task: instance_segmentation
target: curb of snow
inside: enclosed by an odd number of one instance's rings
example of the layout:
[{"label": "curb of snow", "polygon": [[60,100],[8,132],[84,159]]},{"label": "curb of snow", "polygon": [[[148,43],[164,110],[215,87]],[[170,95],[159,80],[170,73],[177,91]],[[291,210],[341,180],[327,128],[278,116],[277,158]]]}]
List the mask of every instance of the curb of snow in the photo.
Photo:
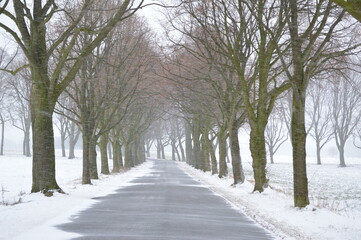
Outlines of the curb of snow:
[{"label": "curb of snow", "polygon": [[187,174],[193,178],[198,179],[201,183],[205,185],[215,193],[223,198],[256,222],[271,232],[275,234],[278,239],[289,239],[306,240],[310,240],[310,237],[305,236],[305,234],[296,227],[290,225],[283,221],[281,221],[259,211],[259,209],[253,204],[245,199],[243,199],[239,192],[231,191],[236,188],[230,186],[229,183],[227,188],[223,179],[218,179],[221,181],[211,181],[209,175],[205,175],[208,173],[196,169],[183,162],[177,162],[179,167],[187,173]]}]

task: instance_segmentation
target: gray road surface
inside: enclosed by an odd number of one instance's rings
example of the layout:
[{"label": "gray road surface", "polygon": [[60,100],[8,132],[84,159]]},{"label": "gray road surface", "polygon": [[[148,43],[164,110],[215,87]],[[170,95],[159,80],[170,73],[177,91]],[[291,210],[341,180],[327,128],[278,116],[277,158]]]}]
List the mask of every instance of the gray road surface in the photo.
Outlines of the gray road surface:
[{"label": "gray road surface", "polygon": [[108,239],[131,240],[210,240],[273,239],[271,235],[229,204],[222,198],[187,175],[173,161],[159,160],[152,160],[154,164],[152,175],[138,178],[133,181],[134,185],[119,189],[113,194],[98,198],[99,202],[73,217],[71,222],[57,227],[64,231],[77,233],[83,236],[75,239],[93,239],[99,240]]}]

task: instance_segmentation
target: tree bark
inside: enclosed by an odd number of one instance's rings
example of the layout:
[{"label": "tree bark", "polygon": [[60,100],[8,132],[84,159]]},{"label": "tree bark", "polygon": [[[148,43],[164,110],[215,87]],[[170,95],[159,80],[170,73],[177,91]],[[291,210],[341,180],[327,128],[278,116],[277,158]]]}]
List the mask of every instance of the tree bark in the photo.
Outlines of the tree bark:
[{"label": "tree bark", "polygon": [[210,154],[211,160],[211,169],[212,175],[214,174],[218,174],[218,169],[216,156],[212,141],[208,138],[206,138]]},{"label": "tree bark", "polygon": [[202,148],[201,147],[203,154],[203,166],[204,164],[203,170],[206,171],[210,171],[211,167],[210,156],[211,149],[209,148],[208,139],[208,133],[203,133],[201,138]]},{"label": "tree bark", "polygon": [[176,130],[178,142],[180,151],[182,158],[180,161],[184,161],[182,162],[186,161],[186,158],[184,148],[182,142],[182,137],[180,133],[180,129],[178,119],[176,121]]},{"label": "tree bark", "polygon": [[234,185],[238,184],[239,183],[243,183],[245,179],[245,176],[243,170],[241,159],[239,143],[238,134],[238,128],[234,125],[229,133],[232,160],[232,164],[234,180]]},{"label": "tree bark", "polygon": [[226,131],[222,130],[218,133],[217,138],[218,136],[219,155],[219,172],[218,174],[219,178],[222,178],[227,176],[228,175],[228,171],[226,159],[227,153],[227,135]]},{"label": "tree bark", "polygon": [[89,167],[90,175],[91,179],[99,179],[97,167],[97,153],[96,148],[97,142],[96,138],[93,137],[95,136],[91,136],[90,140],[89,149]]},{"label": "tree bark", "polygon": [[291,124],[291,129],[293,152],[293,164],[294,186],[294,201],[295,207],[304,207],[309,204],[308,193],[308,184],[306,162],[306,142],[305,119],[305,91],[298,92],[294,90],[293,95],[293,108]]},{"label": "tree bark", "polygon": [[134,166],[134,164],[132,156],[132,147],[130,143],[126,143],[125,145],[124,160],[124,167],[127,169],[129,169]]},{"label": "tree bark", "polygon": [[186,156],[186,161],[189,165],[194,166],[195,166],[193,158],[193,151],[192,142],[191,129],[188,123],[189,122],[184,121],[185,131],[185,138]]},{"label": "tree bark", "polygon": [[83,141],[83,162],[82,160],[83,165],[82,176],[82,184],[91,184],[90,174],[89,165],[89,153],[90,137],[88,133],[85,129],[87,126],[83,124],[83,133],[82,137]]},{"label": "tree bark", "polygon": [[200,126],[199,121],[198,119],[193,121],[193,153],[195,165],[196,170],[197,169],[199,169],[204,171],[204,162],[201,150],[200,135]]},{"label": "tree bark", "polygon": [[[53,119],[53,114],[55,103],[54,99],[49,99],[48,90],[37,84],[32,84],[31,105],[31,111],[33,135],[33,158],[32,181],[32,187],[31,192],[46,192],[50,190],[54,190],[61,191],[61,190],[56,181],[55,177],[56,173],[55,168],[55,155],[54,142]],[[36,79],[40,77],[47,78],[47,73],[39,74],[41,73],[35,74],[36,71],[32,71],[33,79]]]},{"label": "tree bark", "polygon": [[305,100],[308,81],[304,72],[304,63],[302,58],[302,43],[303,39],[300,38],[298,30],[298,9],[297,0],[290,0],[290,21],[289,26],[291,42],[293,66],[292,87],[292,106],[291,129],[291,138],[293,150],[293,165],[294,187],[294,203],[295,207],[304,207],[309,204],[308,191],[308,184],[306,162],[306,141],[305,118]]},{"label": "tree bark", "polygon": [[113,153],[113,166],[112,173],[118,173],[120,170],[120,166],[119,161],[120,163],[120,147],[119,140],[115,139],[114,138],[112,143]]},{"label": "tree bark", "polygon": [[110,174],[108,160],[108,147],[107,149],[108,143],[108,135],[109,134],[105,133],[100,136],[99,147],[101,155],[101,173],[106,175]]},{"label": "tree bark", "polygon": [[267,164],[266,153],[265,138],[264,136],[265,126],[258,126],[261,124],[259,124],[255,126],[251,126],[250,141],[250,149],[252,157],[253,162],[252,163],[254,174],[255,185],[253,191],[263,192],[265,187],[267,187],[268,181],[266,177],[266,162]]}]

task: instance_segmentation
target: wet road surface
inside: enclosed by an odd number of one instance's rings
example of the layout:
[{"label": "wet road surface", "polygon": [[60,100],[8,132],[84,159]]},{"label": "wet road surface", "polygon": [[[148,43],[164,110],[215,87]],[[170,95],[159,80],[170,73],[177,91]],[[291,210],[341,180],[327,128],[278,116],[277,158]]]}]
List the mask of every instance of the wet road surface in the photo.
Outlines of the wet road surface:
[{"label": "wet road surface", "polygon": [[274,239],[271,235],[252,221],[222,198],[186,174],[173,161],[159,160],[147,160],[153,161],[152,174],[135,179],[130,186],[121,188],[113,194],[97,198],[98,202],[87,209],[72,217],[71,222],[57,226],[60,230],[79,234],[83,236],[74,239],[89,239],[100,240],[104,239],[133,240],[227,240]]}]

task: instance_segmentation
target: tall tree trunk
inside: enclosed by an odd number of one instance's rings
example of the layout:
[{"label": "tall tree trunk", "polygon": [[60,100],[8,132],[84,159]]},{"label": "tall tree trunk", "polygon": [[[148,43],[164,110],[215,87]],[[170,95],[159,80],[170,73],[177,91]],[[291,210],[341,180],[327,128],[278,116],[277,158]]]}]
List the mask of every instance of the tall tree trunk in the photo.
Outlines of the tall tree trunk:
[{"label": "tall tree trunk", "polygon": [[165,148],[162,142],[161,143],[161,159],[166,159],[165,152]]},{"label": "tall tree trunk", "polygon": [[234,185],[238,184],[239,183],[243,183],[245,179],[245,176],[243,170],[241,159],[239,143],[238,134],[238,127],[234,126],[232,126],[232,128],[230,132],[229,131],[230,143],[232,160],[232,164],[234,180]]},{"label": "tall tree trunk", "polygon": [[176,148],[177,148],[175,143],[175,139],[172,139],[171,141],[172,155],[172,160],[175,161],[176,159]]},{"label": "tall tree trunk", "polygon": [[158,137],[156,141],[157,141],[157,147],[156,145],[157,151],[157,159],[161,159],[162,158],[161,153],[161,141]]},{"label": "tall tree trunk", "polygon": [[195,165],[196,170],[197,169],[199,169],[204,171],[204,162],[201,150],[200,135],[200,124],[198,119],[194,119],[193,124],[193,153]]},{"label": "tall tree trunk", "polygon": [[203,158],[204,164],[203,162],[204,167],[203,170],[206,171],[210,171],[211,165],[210,159],[210,155],[211,149],[209,148],[208,139],[208,133],[203,133],[202,136],[201,140],[202,146]]},{"label": "tall tree trunk", "polygon": [[226,142],[226,162],[229,163],[230,163],[229,152],[229,145],[227,141]]},{"label": "tall tree trunk", "polygon": [[320,142],[316,140],[316,148],[317,160],[317,164],[320,165],[321,165],[321,151]]},{"label": "tall tree trunk", "polygon": [[134,164],[132,156],[132,147],[130,143],[126,143],[125,145],[124,160],[124,166],[127,170],[128,169],[134,166]]},{"label": "tall tree trunk", "polygon": [[113,157],[112,150],[112,146],[109,142],[107,146],[108,150],[108,155],[109,159],[112,159]]},{"label": "tall tree trunk", "polygon": [[147,139],[146,142],[146,155],[149,159],[151,157],[150,152],[151,147],[154,141],[155,140]]},{"label": "tall tree trunk", "polygon": [[176,148],[176,153],[178,161],[182,161],[182,159],[177,145],[176,147],[175,150]]},{"label": "tall tree trunk", "polygon": [[25,131],[24,138],[24,144],[25,152],[25,156],[30,157],[31,157],[30,142],[30,129],[26,129]]},{"label": "tall tree trunk", "polygon": [[[32,181],[32,187],[31,192],[45,192],[52,189],[61,190],[56,181],[55,175],[55,155],[54,142],[53,119],[52,120],[55,102],[50,99],[49,98],[47,89],[42,89],[42,87],[37,84],[32,84],[31,101],[31,111],[33,135],[33,158]],[[32,78],[35,79],[42,77],[48,77],[41,74],[39,76],[32,71]]]},{"label": "tall tree trunk", "polygon": [[260,124],[258,124],[254,126],[251,126],[250,139],[250,148],[252,159],[253,160],[252,165],[254,173],[255,186],[253,191],[263,192],[268,183],[268,181],[266,178],[266,162],[267,164],[266,153],[265,138],[264,136],[265,126],[260,126]]},{"label": "tall tree trunk", "polygon": [[120,170],[120,166],[119,162],[120,156],[120,147],[119,140],[115,139],[114,138],[112,143],[113,153],[113,167],[112,172],[114,173],[118,173]]},{"label": "tall tree trunk", "polygon": [[97,140],[93,135],[90,139],[89,150],[89,165],[90,175],[91,179],[99,179],[98,175],[97,164],[97,152],[96,150]]},{"label": "tall tree trunk", "polygon": [[62,153],[62,157],[66,157],[65,141],[65,137],[66,137],[64,133],[61,133],[61,145]]},{"label": "tall tree trunk", "polygon": [[110,174],[108,160],[108,147],[107,149],[108,143],[108,133],[105,133],[100,136],[99,146],[101,157],[101,173],[106,175]]},{"label": "tall tree trunk", "polygon": [[293,95],[293,108],[291,124],[291,129],[293,152],[293,164],[294,186],[294,201],[295,207],[304,207],[309,204],[308,193],[308,184],[306,162],[306,142],[305,119],[305,91],[300,91],[294,90]]},{"label": "tall tree trunk", "polygon": [[341,143],[338,150],[339,150],[339,155],[340,165],[338,166],[342,167],[346,167],[344,153],[344,145],[346,144],[342,143]]},{"label": "tall tree trunk", "polygon": [[219,152],[219,172],[218,174],[219,178],[226,177],[228,173],[227,162],[226,163],[227,149],[227,134],[225,130],[220,130],[220,131],[217,136],[218,140]]},{"label": "tall tree trunk", "polygon": [[216,155],[215,153],[215,149],[212,142],[209,138],[206,139],[208,146],[209,150],[211,159],[211,169],[212,175],[214,174],[218,174],[218,169]]},{"label": "tall tree trunk", "polygon": [[137,138],[134,142],[134,144],[132,144],[132,148],[131,148],[133,160],[134,166],[136,166],[140,164],[139,149],[139,141]]},{"label": "tall tree trunk", "polygon": [[118,142],[119,146],[119,151],[118,149],[119,153],[118,163],[120,167],[120,168],[124,168],[123,155],[123,147],[120,142]]},{"label": "tall tree trunk", "polygon": [[146,156],[145,145],[145,141],[143,140],[141,140],[139,146],[139,150],[140,156],[139,156],[141,163],[144,163],[146,160]]},{"label": "tall tree trunk", "polygon": [[76,144],[78,141],[80,135],[80,131],[76,131],[76,127],[75,123],[70,123],[69,140],[69,154],[68,159],[74,159],[75,157],[75,148]]},{"label": "tall tree trunk", "polygon": [[90,140],[90,136],[87,130],[85,129],[87,126],[83,124],[83,133],[82,137],[83,141],[83,163],[82,180],[82,184],[91,184],[90,174],[89,165],[89,150]]},{"label": "tall tree trunk", "polygon": [[176,130],[178,142],[180,151],[182,158],[180,161],[184,161],[182,162],[186,161],[186,158],[184,148],[182,142],[182,137],[180,133],[180,132],[179,128],[180,130],[178,119],[176,121]]},{"label": "tall tree trunk", "polygon": [[289,26],[292,52],[293,74],[291,81],[292,81],[292,106],[291,129],[291,138],[293,150],[293,165],[294,187],[294,203],[295,207],[304,207],[309,204],[308,191],[308,184],[306,164],[306,141],[305,118],[305,100],[308,81],[304,71],[304,59],[302,59],[303,54],[302,47],[303,40],[300,36],[298,30],[298,5],[297,0],[290,0],[290,21]]},{"label": "tall tree trunk", "polygon": [[184,124],[185,128],[185,138],[186,156],[186,161],[189,165],[194,166],[195,166],[194,162],[193,153],[192,141],[191,132],[191,128],[187,122],[185,120]]},{"label": "tall tree trunk", "polygon": [[270,162],[272,164],[274,164],[274,151],[272,146],[269,147]]}]

